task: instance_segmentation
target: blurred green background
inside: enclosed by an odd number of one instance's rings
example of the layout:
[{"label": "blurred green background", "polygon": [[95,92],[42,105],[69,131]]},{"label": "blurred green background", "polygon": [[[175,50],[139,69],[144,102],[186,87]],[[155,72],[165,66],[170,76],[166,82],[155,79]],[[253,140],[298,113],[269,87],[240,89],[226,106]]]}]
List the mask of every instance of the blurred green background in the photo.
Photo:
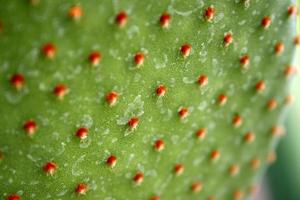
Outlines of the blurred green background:
[{"label": "blurred green background", "polygon": [[[277,161],[271,166],[267,172],[261,191],[256,195],[255,200],[300,200],[300,87],[300,83],[299,72],[297,76],[291,84],[292,91],[291,93],[295,96],[295,100],[289,109],[287,115],[285,126],[287,130],[287,134],[282,140],[279,145],[277,149]],[[295,58],[295,64],[298,68],[298,73],[300,68],[300,50],[298,46]],[[298,35],[300,32],[300,28],[299,11],[298,14]],[[300,0],[298,0],[298,8],[300,4]]]}]

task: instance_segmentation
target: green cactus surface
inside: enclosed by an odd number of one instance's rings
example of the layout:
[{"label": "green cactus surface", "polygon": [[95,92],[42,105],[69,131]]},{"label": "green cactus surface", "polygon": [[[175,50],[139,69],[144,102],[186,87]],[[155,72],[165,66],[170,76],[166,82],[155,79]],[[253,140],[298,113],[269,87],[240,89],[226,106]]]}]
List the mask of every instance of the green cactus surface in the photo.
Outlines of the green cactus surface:
[{"label": "green cactus surface", "polygon": [[0,0],[0,200],[68,200],[72,199],[93,200],[191,200],[195,199],[212,200],[243,199],[253,192],[257,181],[269,163],[274,160],[274,149],[280,137],[284,132],[282,125],[285,107],[292,101],[288,89],[289,81],[295,72],[293,60],[295,50],[300,41],[296,34],[296,21],[297,9],[293,0],[164,0],[160,1],[144,0]]}]

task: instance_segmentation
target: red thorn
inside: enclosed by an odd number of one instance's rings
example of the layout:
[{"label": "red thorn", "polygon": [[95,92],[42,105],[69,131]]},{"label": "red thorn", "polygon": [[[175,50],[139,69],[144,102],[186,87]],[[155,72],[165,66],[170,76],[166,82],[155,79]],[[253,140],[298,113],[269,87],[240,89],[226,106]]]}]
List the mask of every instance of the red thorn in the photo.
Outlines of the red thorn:
[{"label": "red thorn", "polygon": [[133,181],[137,184],[141,184],[142,183],[144,178],[144,174],[141,172],[137,172],[133,178]]},{"label": "red thorn", "polygon": [[197,80],[197,82],[199,85],[199,86],[203,87],[203,86],[207,85],[208,81],[208,77],[205,75],[200,75]]},{"label": "red thorn", "polygon": [[295,37],[294,40],[294,44],[296,45],[300,45],[300,35],[299,35]]},{"label": "red thorn", "polygon": [[57,168],[57,167],[56,163],[52,162],[47,162],[43,167],[44,172],[48,174],[53,175]]},{"label": "red thorn", "polygon": [[279,125],[274,125],[271,129],[271,133],[273,137],[279,137],[284,135],[285,134],[285,130],[284,127],[283,127]]},{"label": "red thorn", "polygon": [[261,161],[257,158],[255,158],[251,160],[250,163],[252,169],[255,170],[260,167]]},{"label": "red thorn", "polygon": [[180,118],[180,119],[184,119],[188,116],[189,112],[187,108],[181,108],[178,113],[178,114]]},{"label": "red thorn", "polygon": [[79,127],[81,128],[77,129],[76,134],[77,137],[82,140],[87,138],[88,133],[88,129],[84,127]]},{"label": "red thorn", "polygon": [[102,57],[101,53],[97,51],[93,51],[89,56],[88,59],[92,66],[97,66],[100,62],[102,58]]},{"label": "red thorn", "polygon": [[174,170],[175,175],[179,176],[180,175],[184,172],[184,166],[181,164],[179,163],[175,165],[173,170]]},{"label": "red thorn", "polygon": [[132,129],[136,129],[137,125],[138,127],[139,122],[139,118],[135,117],[131,118],[128,122],[128,126]]},{"label": "red thorn", "polygon": [[21,197],[19,195],[15,194],[12,194],[8,196],[7,199],[8,200],[21,200]]},{"label": "red thorn", "polygon": [[152,200],[160,200],[160,197],[156,195],[154,195],[149,199]]},{"label": "red thorn", "polygon": [[265,83],[263,80],[261,80],[257,82],[255,86],[256,91],[259,92],[263,92],[265,89],[266,88]]},{"label": "red thorn", "polygon": [[204,185],[200,182],[194,182],[191,186],[191,190],[196,193],[196,192],[200,192],[202,190],[203,186]]},{"label": "red thorn", "polygon": [[164,12],[160,17],[160,21],[159,19],[161,27],[166,28],[169,26],[171,18],[170,14],[168,12]]},{"label": "red thorn", "polygon": [[225,104],[226,104],[227,100],[227,96],[226,95],[222,93],[222,95],[221,93],[218,97],[218,102],[220,106],[221,104],[221,106]]},{"label": "red thorn", "polygon": [[231,176],[234,176],[238,174],[240,170],[239,166],[235,164],[231,165],[229,168],[229,172]]},{"label": "red thorn", "polygon": [[106,100],[109,105],[112,106],[116,104],[119,94],[117,92],[111,91],[113,92],[109,92],[106,96]]},{"label": "red thorn", "polygon": [[210,157],[211,161],[215,161],[219,159],[221,155],[219,151],[217,150],[215,150],[211,152]]},{"label": "red thorn", "polygon": [[117,157],[116,157],[113,155],[112,155],[108,157],[106,162],[108,166],[112,168],[116,165],[117,161]]},{"label": "red thorn", "polygon": [[289,16],[296,16],[298,14],[298,10],[297,6],[293,5],[292,5],[288,7],[288,11],[287,12]]},{"label": "red thorn", "polygon": [[232,42],[233,40],[232,34],[231,33],[227,33],[223,36],[225,37],[223,39],[225,46],[229,46]]},{"label": "red thorn", "polygon": [[297,74],[297,68],[289,65],[287,66],[286,67],[284,71],[284,74],[286,77]]},{"label": "red thorn", "polygon": [[79,183],[76,188],[75,191],[77,194],[82,195],[86,194],[86,193],[88,189],[88,188],[87,184],[83,183]]},{"label": "red thorn", "polygon": [[233,196],[233,200],[242,200],[244,196],[244,193],[242,191],[238,190],[236,190],[235,192],[234,190]]},{"label": "red thorn", "polygon": [[53,91],[54,93],[58,99],[62,100],[67,93],[68,93],[68,89],[66,85],[62,84],[57,84],[59,85],[56,85]]},{"label": "red thorn", "polygon": [[192,48],[191,45],[187,44],[183,44],[185,45],[182,45],[180,51],[182,56],[185,58],[189,56]]},{"label": "red thorn", "polygon": [[135,54],[134,58],[134,62],[136,65],[138,67],[143,64],[145,57],[143,53],[139,52]]},{"label": "red thorn", "polygon": [[261,26],[264,28],[268,28],[270,25],[272,21],[272,20],[269,16],[265,16],[262,20],[261,22]]},{"label": "red thorn", "polygon": [[167,88],[163,85],[159,85],[156,89],[156,93],[158,97],[163,97],[165,94],[167,90]]},{"label": "red thorn", "polygon": [[284,49],[285,48],[283,43],[282,42],[278,42],[274,47],[274,51],[276,55],[279,55],[283,53]]},{"label": "red thorn", "polygon": [[242,125],[241,124],[243,123],[243,120],[241,116],[237,114],[233,117],[232,122],[232,123],[234,127],[238,127]]},{"label": "red thorn", "polygon": [[274,99],[270,99],[267,104],[268,111],[269,110],[274,110],[277,106],[277,101]]},{"label": "red thorn", "polygon": [[23,124],[23,128],[26,133],[26,134],[31,136],[32,135],[36,132],[37,126],[35,121],[33,120],[29,120],[27,121]]},{"label": "red thorn", "polygon": [[122,27],[126,25],[128,18],[127,13],[124,11],[120,11],[117,15],[115,19],[115,23],[116,22],[118,26]]},{"label": "red thorn", "polygon": [[48,43],[44,45],[41,50],[43,55],[47,58],[53,58],[55,56],[56,52],[56,47],[55,45],[51,43]]},{"label": "red thorn", "polygon": [[247,132],[244,136],[244,141],[248,143],[252,143],[255,139],[255,136],[253,132]]},{"label": "red thorn", "polygon": [[82,17],[83,13],[81,7],[79,6],[73,6],[69,9],[69,13],[68,14],[70,18],[74,20],[78,20]]},{"label": "red thorn", "polygon": [[154,145],[154,149],[157,151],[162,151],[163,150],[165,146],[165,142],[163,140],[159,139],[155,141]]},{"label": "red thorn", "polygon": [[202,128],[201,127],[198,131],[197,129],[196,136],[196,137],[200,139],[204,139],[206,135],[206,129]]},{"label": "red thorn", "polygon": [[210,6],[210,7],[207,8],[204,12],[204,16],[207,21],[212,21],[214,17],[215,13],[215,9],[214,8]]},{"label": "red thorn", "polygon": [[244,55],[240,57],[240,63],[242,67],[242,68],[246,68],[249,64],[250,63],[250,59],[248,55]]},{"label": "red thorn", "polygon": [[18,73],[14,74],[13,74],[10,80],[11,85],[15,87],[17,89],[21,89],[23,86],[25,82],[24,76],[22,74]]}]

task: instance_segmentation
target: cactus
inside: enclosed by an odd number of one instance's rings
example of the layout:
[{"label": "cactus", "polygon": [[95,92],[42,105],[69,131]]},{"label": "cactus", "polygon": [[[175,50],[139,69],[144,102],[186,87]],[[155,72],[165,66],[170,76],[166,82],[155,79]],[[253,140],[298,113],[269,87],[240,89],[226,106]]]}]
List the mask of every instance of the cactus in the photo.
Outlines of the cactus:
[{"label": "cactus", "polygon": [[204,1],[140,1],[136,0],[118,1],[96,1],[63,0],[41,1],[1,0],[0,15],[0,75],[1,85],[0,100],[1,126],[0,155],[0,198],[9,200],[30,199],[53,199],[58,200],[81,199],[125,199],[235,199],[242,199],[254,191],[254,185],[274,157],[273,151],[284,132],[282,127],[283,111],[292,99],[287,89],[290,78],[296,71],[292,61],[294,52],[299,40],[295,32],[296,7],[291,0],[261,1],[244,0]]}]

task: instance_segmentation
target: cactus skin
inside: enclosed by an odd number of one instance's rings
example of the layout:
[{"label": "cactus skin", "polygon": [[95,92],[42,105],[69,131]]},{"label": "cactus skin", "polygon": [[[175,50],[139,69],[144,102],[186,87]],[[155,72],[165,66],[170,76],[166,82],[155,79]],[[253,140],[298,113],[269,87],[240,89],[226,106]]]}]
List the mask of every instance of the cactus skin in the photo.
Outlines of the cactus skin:
[{"label": "cactus skin", "polygon": [[1,0],[0,15],[0,71],[1,91],[0,96],[1,130],[0,151],[0,198],[5,199],[54,199],[59,200],[78,199],[241,199],[246,196],[264,169],[281,133],[282,112],[285,106],[289,77],[292,72],[292,60],[295,48],[295,13],[288,15],[288,9],[294,2],[289,0],[263,1],[242,0],[205,1],[140,1],[136,0],[120,1],[76,1],[64,0],[42,1]]}]

